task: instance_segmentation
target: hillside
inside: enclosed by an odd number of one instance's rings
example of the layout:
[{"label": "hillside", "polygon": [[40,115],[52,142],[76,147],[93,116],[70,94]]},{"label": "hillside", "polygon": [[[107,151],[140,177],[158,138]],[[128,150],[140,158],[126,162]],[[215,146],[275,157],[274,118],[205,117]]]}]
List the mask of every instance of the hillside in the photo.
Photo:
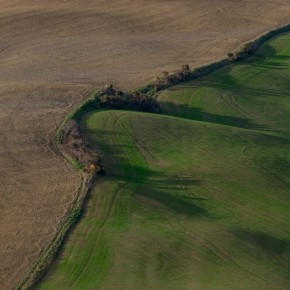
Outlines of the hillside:
[{"label": "hillside", "polygon": [[67,114],[85,98],[95,86],[113,83],[122,88],[133,88],[143,85],[162,71],[175,69],[183,63],[195,65],[213,61],[252,38],[270,29],[290,22],[290,2],[282,0],[245,0],[241,1],[231,0],[150,0],[61,0],[0,0],[0,139],[0,207],[1,211],[0,224],[0,290],[12,289],[26,277],[33,266],[60,229],[75,200],[80,181],[79,175],[75,171],[58,153],[53,146],[53,139],[57,129]]},{"label": "hillside", "polygon": [[39,289],[262,289],[289,289],[290,231],[288,223],[290,216],[290,62],[290,33],[274,38],[263,45],[255,57],[219,70],[205,77],[166,90],[158,97],[163,114],[103,110],[90,113],[82,120],[82,128],[94,147],[102,153],[107,175],[99,180],[90,196],[83,219],[70,236],[57,262],[42,283]]}]

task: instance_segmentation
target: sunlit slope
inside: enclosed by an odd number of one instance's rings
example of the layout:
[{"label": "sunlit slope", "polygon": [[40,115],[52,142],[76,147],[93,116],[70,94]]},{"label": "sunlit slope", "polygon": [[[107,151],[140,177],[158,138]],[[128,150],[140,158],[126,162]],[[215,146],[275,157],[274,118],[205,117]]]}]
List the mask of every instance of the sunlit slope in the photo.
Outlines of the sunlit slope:
[{"label": "sunlit slope", "polygon": [[290,34],[273,39],[263,46],[257,56],[247,61],[218,71],[206,77],[166,91],[159,96],[164,115],[158,115],[121,111],[101,111],[89,114],[82,121],[83,129],[91,143],[102,152],[107,174],[98,182],[92,193],[83,219],[69,238],[59,260],[41,285],[42,289],[289,289],[290,285],[290,112]]}]

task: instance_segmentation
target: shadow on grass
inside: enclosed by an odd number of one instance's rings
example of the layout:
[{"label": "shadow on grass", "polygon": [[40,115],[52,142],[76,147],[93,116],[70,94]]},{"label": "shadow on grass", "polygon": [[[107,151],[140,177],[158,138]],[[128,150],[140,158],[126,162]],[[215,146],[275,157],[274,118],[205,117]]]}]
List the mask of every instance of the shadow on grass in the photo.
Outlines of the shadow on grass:
[{"label": "shadow on grass", "polygon": [[135,190],[134,190],[136,197],[144,201],[157,207],[165,208],[177,214],[193,217],[197,217],[208,216],[208,213],[199,203],[207,200],[201,197],[196,197],[188,195],[188,189],[193,186],[201,184],[201,181],[191,177],[187,177],[168,175],[162,171],[152,170],[148,168],[138,166],[134,166],[130,164],[125,164],[126,174],[122,176],[119,176],[120,180],[131,183]]},{"label": "shadow on grass", "polygon": [[251,230],[241,229],[234,229],[230,231],[237,239],[238,246],[249,255],[253,257],[256,261],[255,265],[258,266],[259,264],[266,263],[270,265],[277,270],[279,270],[283,276],[290,280],[290,240],[282,239],[274,236],[270,234],[264,232]]},{"label": "shadow on grass", "polygon": [[266,59],[270,57],[273,58],[284,60],[290,60],[290,56],[288,55],[279,55],[277,54],[278,52],[276,48],[270,44],[268,43],[264,43],[262,47],[257,51],[256,55],[259,59],[262,58],[266,58]]},{"label": "shadow on grass", "polygon": [[[269,74],[268,78],[272,81],[265,81],[259,80],[259,75],[264,72],[260,70],[250,72],[253,77],[247,76],[247,66],[252,66],[264,64],[271,65],[271,61],[263,53],[255,62],[253,57],[248,64],[247,62],[241,64],[244,66],[242,75],[243,79],[240,79],[239,73],[232,71],[237,64],[224,68],[199,80],[189,82],[169,88],[168,91],[172,97],[172,102],[167,100],[165,101],[160,100],[161,109],[164,114],[171,115],[187,119],[207,122],[249,129],[267,129],[266,124],[260,124],[255,121],[255,116],[253,112],[261,110],[261,105],[267,104],[267,98],[280,97],[289,97],[287,83],[281,87],[280,80],[286,81],[284,76],[273,78]],[[178,104],[178,99],[184,88],[190,97],[191,89],[193,96],[198,88],[204,88],[204,98],[207,98],[206,94],[214,94],[217,100],[224,102],[224,106],[230,108],[235,112],[235,116],[222,115],[217,112],[208,112],[206,108],[199,108],[195,107],[189,103]],[[239,99],[235,98],[237,96],[244,99],[242,104],[239,103]],[[286,59],[286,56],[277,56],[277,59]],[[275,53],[271,47],[269,54],[270,55]],[[244,104],[249,100],[248,106]],[[243,81],[244,76],[247,78]],[[269,70],[274,67],[269,67]],[[290,72],[290,65],[288,67]]]},{"label": "shadow on grass", "polygon": [[[231,231],[239,240],[247,246],[254,247],[260,250],[266,254],[271,256],[287,254],[290,258],[290,241],[280,239],[266,233],[256,231],[244,230],[234,230],[232,231]],[[254,254],[257,254],[256,250]],[[290,259],[288,262],[290,263]]]},{"label": "shadow on grass", "polygon": [[[226,94],[228,93],[234,96],[236,95],[247,97],[263,97],[274,96],[281,97],[283,96],[288,98],[289,96],[288,91],[277,89],[273,89],[273,85],[275,85],[275,79],[271,79],[271,82],[261,83],[260,88],[257,82],[253,82],[253,79],[251,79],[251,83],[244,81],[240,81],[237,76],[233,75],[231,72],[233,68],[227,67],[229,68],[224,68],[222,72],[218,76],[214,75],[206,77],[202,80],[198,80],[198,83],[191,81],[183,85],[179,85],[166,89],[170,92],[180,91],[183,89],[193,89],[193,94],[195,89],[202,88],[206,88],[215,91],[219,94]],[[279,83],[276,84],[277,88],[281,87]],[[262,71],[257,71],[257,77],[261,72]],[[285,77],[281,76],[281,79],[285,80]],[[290,65],[289,67],[289,73],[290,71]]]},{"label": "shadow on grass", "polygon": [[182,118],[191,120],[200,121],[229,126],[248,129],[263,129],[263,130],[267,129],[267,126],[255,123],[251,120],[247,118],[229,116],[225,115],[221,115],[207,112],[205,110],[187,105],[182,104],[178,105],[168,102],[160,102],[163,113],[167,115],[174,116]]},{"label": "shadow on grass", "polygon": [[259,53],[259,50],[257,54],[257,59],[258,61],[252,63],[254,66],[263,67],[271,69],[289,69],[290,65],[284,62],[290,61],[290,56],[284,55],[277,55],[278,51],[272,46],[269,44],[264,44],[261,49]]},{"label": "shadow on grass", "polygon": [[[112,182],[117,181],[127,182],[135,188],[135,194],[143,200],[150,201],[159,206],[171,210],[175,213],[195,217],[209,215],[203,207],[198,204],[207,200],[202,197],[195,197],[188,194],[187,190],[196,185],[200,185],[201,181],[193,178],[192,176],[183,176],[164,173],[163,168],[156,165],[156,169],[153,170],[146,166],[146,162],[143,166],[136,165],[130,162],[131,160],[129,155],[131,150],[136,150],[135,144],[130,145],[114,144],[107,145],[101,142],[93,142],[101,151],[106,152],[105,156],[105,169],[107,177],[108,178],[112,179]],[[110,140],[116,139],[116,132],[112,131],[108,131],[104,132],[92,129],[91,134],[100,134],[105,133]],[[118,136],[125,136],[125,132],[118,132]]]},{"label": "shadow on grass", "polygon": [[189,216],[187,217],[195,218],[208,217],[209,215],[208,211],[198,204],[196,203],[206,199],[200,198],[188,197],[170,193],[170,191],[166,191],[157,190],[150,187],[146,187],[136,192],[137,197],[143,201],[153,205],[151,206],[157,210],[158,210],[158,206],[165,209],[169,210],[175,214]]},{"label": "shadow on grass", "polygon": [[[279,96],[284,95],[288,97],[289,94],[284,91],[267,88],[265,89],[248,86],[248,82],[239,82],[239,76],[234,72],[236,68],[242,67],[246,77],[248,70],[250,76],[254,75],[255,77],[265,70],[258,70],[253,75],[253,71],[247,69],[253,67],[261,67],[269,69],[269,73],[273,69],[277,69],[290,70],[290,56],[284,55],[277,55],[277,50],[269,44],[263,44],[260,50],[252,57],[240,63],[236,63],[217,70],[212,73],[197,80],[190,81],[167,89],[171,91],[182,89],[180,88],[195,88],[206,87],[214,89],[235,89],[239,91],[243,94],[246,94],[252,96],[261,96],[266,95]],[[273,80],[270,83],[266,81],[263,87],[272,86],[275,81]]]}]

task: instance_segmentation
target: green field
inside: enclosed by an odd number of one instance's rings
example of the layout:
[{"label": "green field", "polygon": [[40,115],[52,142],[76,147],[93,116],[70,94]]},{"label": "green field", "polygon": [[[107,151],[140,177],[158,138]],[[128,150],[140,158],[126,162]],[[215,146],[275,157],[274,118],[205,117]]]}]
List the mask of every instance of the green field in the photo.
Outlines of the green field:
[{"label": "green field", "polygon": [[107,174],[98,180],[89,198],[84,216],[67,241],[56,263],[40,285],[39,289],[149,289],[187,289],[191,290],[224,289],[290,289],[290,62],[290,33],[272,39],[262,46],[255,57],[219,70],[205,77],[168,89],[159,95],[163,115],[124,111],[97,111],[86,115],[82,121],[82,127],[91,142],[102,154]]}]

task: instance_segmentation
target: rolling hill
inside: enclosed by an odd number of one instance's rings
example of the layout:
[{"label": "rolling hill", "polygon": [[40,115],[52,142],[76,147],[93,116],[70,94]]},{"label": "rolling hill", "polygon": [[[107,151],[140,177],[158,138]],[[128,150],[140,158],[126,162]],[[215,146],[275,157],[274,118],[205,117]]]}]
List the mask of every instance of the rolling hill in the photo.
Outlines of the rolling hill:
[{"label": "rolling hill", "polygon": [[158,97],[163,114],[152,114],[139,112],[102,110],[90,113],[83,118],[81,126],[91,145],[102,154],[107,175],[99,179],[90,195],[83,218],[69,238],[57,261],[40,285],[39,289],[262,289],[290,289],[290,230],[288,222],[290,217],[290,83],[290,33],[276,37],[262,45],[257,54],[246,61],[228,66],[202,78],[176,86],[162,92]]}]

